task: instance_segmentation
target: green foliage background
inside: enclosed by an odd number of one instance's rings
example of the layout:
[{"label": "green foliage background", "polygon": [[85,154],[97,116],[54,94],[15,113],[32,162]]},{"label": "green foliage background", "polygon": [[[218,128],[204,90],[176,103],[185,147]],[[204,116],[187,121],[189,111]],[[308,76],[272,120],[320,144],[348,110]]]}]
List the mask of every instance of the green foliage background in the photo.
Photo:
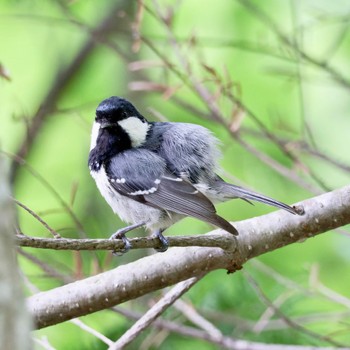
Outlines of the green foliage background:
[{"label": "green foliage background", "polygon": [[[47,117],[29,152],[26,165],[20,168],[14,183],[14,196],[44,218],[52,227],[65,237],[79,237],[76,222],[40,177],[45,179],[74,212],[88,237],[107,237],[123,224],[113,213],[97,191],[87,167],[90,131],[96,106],[103,99],[115,94],[131,99],[142,113],[151,119],[156,119],[149,106],[171,121],[195,122],[210,128],[222,141],[224,176],[289,204],[315,195],[279,174],[237,143],[223,126],[197,115],[177,102],[178,98],[208,114],[206,104],[170,70],[162,65],[144,70],[146,79],[142,79],[130,70],[130,62],[148,60],[161,63],[160,57],[147,45],[141,42],[139,51],[133,52],[129,24],[135,19],[136,1],[1,1],[0,6],[0,63],[11,79],[0,79],[0,146],[3,151],[15,153],[26,137],[26,125],[38,110],[53,85],[90,37],[90,32],[117,6],[123,9],[115,19],[116,30],[111,35],[96,39],[96,46],[73,74],[54,102],[55,111]],[[181,72],[181,64],[167,38],[167,30],[154,13],[159,9],[165,14],[167,6],[176,6],[171,28],[199,80],[214,94],[216,88],[212,72],[220,76],[229,76],[234,83],[232,90],[274,135],[287,140],[304,165],[293,162],[266,137],[255,137],[253,131],[260,130],[248,115],[243,120],[242,131],[245,141],[296,173],[308,183],[319,188],[320,192],[342,186],[349,182],[349,167],[346,171],[303,150],[301,141],[306,141],[314,149],[343,164],[350,164],[350,101],[349,97],[350,73],[349,1],[305,1],[269,0],[252,2],[270,16],[281,31],[297,42],[301,50],[316,58],[320,64],[310,64],[283,42],[272,28],[239,2],[233,0],[203,1],[189,0],[180,2],[147,2],[141,26],[141,34],[153,43],[161,55]],[[350,345],[349,316],[334,320],[331,316],[349,309],[321,295],[316,285],[308,285],[317,270],[319,281],[336,292],[350,298],[350,244],[348,231],[328,233],[265,255],[245,265],[244,269],[254,276],[260,287],[271,301],[290,292],[280,308],[289,317],[321,314],[316,321],[307,323],[306,327],[323,335],[328,334],[344,344]],[[246,324],[255,324],[267,308],[247,279],[243,271],[230,275],[217,271],[209,275],[185,296],[226,335],[268,343],[329,345],[288,327],[255,333]],[[112,258],[109,252],[81,253],[24,249],[27,253],[66,276],[81,278],[143,256],[146,252],[132,252],[120,258]],[[37,338],[47,336],[51,345],[59,349],[105,349],[105,344],[71,323],[66,323],[35,332]],[[109,310],[81,318],[89,325],[114,340],[128,328],[131,322]],[[20,254],[20,265],[28,280],[26,287],[28,295],[32,292],[29,283],[42,291],[62,284],[62,278],[54,278],[37,263]],[[219,213],[227,219],[234,221],[271,212],[271,208],[258,204],[253,207],[240,200],[217,206]],[[193,219],[186,219],[167,230],[168,235],[201,234],[211,229],[208,225]],[[171,334],[159,347],[164,349],[189,348],[213,349],[208,343]],[[49,237],[49,233],[36,220],[23,210],[18,210],[20,229],[28,235]],[[135,80],[148,80],[176,89],[168,100],[159,92],[129,90]],[[295,288],[262,272],[256,261],[263,262],[301,288]],[[233,109],[232,101],[221,97],[218,101],[223,115],[229,120]],[[143,312],[153,296],[129,303],[127,307]],[[348,84],[341,84],[324,68],[333,67]],[[137,349],[150,334],[156,337],[156,331],[150,331],[129,348]],[[176,310],[169,310],[166,316],[170,319],[182,318]],[[325,186],[321,189],[306,168],[318,176]],[[41,175],[34,175],[28,170],[29,166]],[[122,58],[116,47],[129,57]],[[141,229],[135,235],[145,234]],[[314,292],[306,294],[303,288]]]}]

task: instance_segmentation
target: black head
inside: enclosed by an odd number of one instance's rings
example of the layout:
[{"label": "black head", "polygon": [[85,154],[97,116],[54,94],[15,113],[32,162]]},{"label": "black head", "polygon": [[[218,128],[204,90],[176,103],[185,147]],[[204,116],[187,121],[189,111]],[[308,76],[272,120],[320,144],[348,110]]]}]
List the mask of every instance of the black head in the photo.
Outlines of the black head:
[{"label": "black head", "polygon": [[91,148],[89,158],[89,164],[91,169],[97,171],[104,163],[108,161],[117,154],[133,147],[140,147],[146,140],[150,126],[147,121],[129,101],[119,97],[113,96],[101,102],[96,109],[96,116],[91,137]]},{"label": "black head", "polygon": [[97,122],[104,126],[114,125],[119,122],[130,117],[136,117],[142,120],[146,120],[129,101],[123,98],[115,96],[109,98],[102,101],[98,106],[96,110],[96,122]]}]

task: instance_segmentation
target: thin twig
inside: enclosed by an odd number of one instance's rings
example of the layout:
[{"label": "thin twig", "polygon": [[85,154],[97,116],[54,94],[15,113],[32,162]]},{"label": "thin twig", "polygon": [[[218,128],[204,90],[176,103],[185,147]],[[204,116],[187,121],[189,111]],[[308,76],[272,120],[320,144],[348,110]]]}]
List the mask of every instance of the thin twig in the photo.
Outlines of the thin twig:
[{"label": "thin twig", "polygon": [[300,332],[318,340],[322,340],[326,342],[335,346],[342,347],[346,346],[342,344],[325,335],[319,334],[308,329],[300,325],[284,314],[277,306],[272,303],[259,286],[252,276],[245,271],[245,274],[248,280],[258,295],[261,299],[269,308],[273,309],[276,315],[288,325],[292,328]]},{"label": "thin twig", "polygon": [[42,336],[41,339],[34,337],[32,338],[35,343],[36,343],[46,350],[56,350],[48,341],[47,337]]},{"label": "thin twig", "polygon": [[60,234],[58,233],[53,229],[37,214],[32,210],[22,203],[16,199],[12,197],[11,198],[15,203],[26,211],[42,224],[55,238],[61,238]]},{"label": "thin twig", "polygon": [[[350,165],[345,164],[320,151],[319,149],[315,149],[305,140],[293,140],[282,138],[276,134],[275,136],[279,142],[279,143],[283,144],[283,147],[292,148],[318,158],[340,169],[347,173],[350,173]],[[266,134],[256,130],[252,129],[253,128],[242,127],[239,132],[253,136],[256,138],[266,138]]]},{"label": "thin twig", "polygon": [[[182,54],[175,37],[162,16],[158,9],[158,16],[155,16],[151,9],[145,6],[148,12],[154,16],[164,27],[167,31],[170,43],[173,47],[184,70],[187,74],[183,74],[176,66],[169,61],[167,57],[158,50],[154,43],[144,36],[140,36],[144,42],[165,64],[180,80],[200,97],[211,113],[211,118],[225,127],[230,133],[233,138],[237,140],[238,134],[231,131],[224,118],[213,97],[206,87],[194,76],[190,68],[190,64]],[[305,164],[285,147],[279,143],[272,133],[268,132],[265,126],[259,120],[252,111],[245,106],[240,99],[236,97],[225,88],[222,92],[247,113],[259,127],[263,127],[263,132],[291,159],[303,165],[307,168]],[[283,175],[288,174],[288,178],[299,185],[315,194],[322,193],[319,189],[312,184],[303,179],[293,170],[288,169],[277,162],[260,155],[258,158],[268,165],[274,164],[273,169]],[[253,151],[253,147],[249,145],[240,138],[239,142],[250,152],[257,157],[259,151]],[[317,175],[309,169],[309,173],[314,179],[318,183],[325,189],[328,189]],[[283,168],[284,170],[280,172]]]},{"label": "thin twig", "polygon": [[57,279],[65,284],[69,283],[74,282],[75,279],[70,276],[69,274],[65,273],[66,274],[59,272],[54,268],[32,254],[29,253],[21,249],[18,249],[18,253],[23,256],[30,261],[40,268],[46,275],[52,278]]},{"label": "thin twig", "polygon": [[[252,329],[254,333],[259,333],[263,331],[268,323],[269,323],[271,319],[274,315],[275,313],[274,308],[270,307],[268,307],[263,313]],[[283,303],[292,296],[296,292],[293,290],[289,290],[286,292],[281,294],[273,301],[273,305],[276,307],[280,308]]]},{"label": "thin twig", "polygon": [[90,327],[84,323],[79,319],[73,319],[69,321],[74,324],[86,332],[90,333],[91,334],[109,346],[113,345],[114,343],[113,341],[94,329]]},{"label": "thin twig", "polygon": [[[220,339],[214,337],[208,332],[197,329],[193,327],[187,326],[163,319],[159,318],[154,321],[153,326],[159,329],[164,329],[171,332],[187,337],[195,338],[218,346],[221,348],[236,350],[331,350],[327,347],[306,346],[298,345],[274,344],[270,344],[241,340],[226,336],[224,336]],[[118,307],[114,307],[112,310],[130,319],[138,320],[142,315],[141,313],[134,312]],[[347,346],[346,348],[336,348],[339,350],[350,350]]]},{"label": "thin twig", "polygon": [[197,311],[193,306],[188,304],[182,300],[180,299],[175,302],[174,307],[178,310],[191,322],[195,325],[209,334],[213,338],[222,339],[223,335],[219,329],[212,323],[210,322]]},{"label": "thin twig", "polygon": [[178,299],[202,278],[206,274],[203,274],[178,283],[175,287],[174,287],[161,299],[150,309],[126,332],[111,346],[110,345],[109,350],[114,350],[121,349],[132,342],[136,337],[150,325],[166,310]]},{"label": "thin twig", "polygon": [[296,42],[287,37],[278,27],[271,17],[265,12],[264,12],[257,6],[248,0],[238,0],[239,3],[245,7],[250,11],[274,32],[281,41],[282,42],[291,48],[300,55],[301,58],[331,75],[338,83],[346,88],[350,89],[350,81],[344,77],[343,73],[337,71],[335,68],[331,67],[327,61],[322,61],[312,56],[304,51],[300,49]]},{"label": "thin twig", "polygon": [[300,176],[294,171],[292,171],[285,166],[275,160],[267,154],[261,151],[247,142],[238,134],[236,134],[235,138],[240,145],[256,157],[261,161],[266,164],[284,177],[299,185],[301,187],[314,194],[321,194],[322,192],[320,189]]},{"label": "thin twig", "polygon": [[65,201],[61,195],[50,182],[29,164],[22,158],[18,156],[11,153],[0,150],[0,152],[8,156],[15,162],[19,164],[24,168],[46,188],[61,205],[74,222],[78,230],[79,235],[86,237],[85,230],[83,225],[74,212],[69,204]]}]

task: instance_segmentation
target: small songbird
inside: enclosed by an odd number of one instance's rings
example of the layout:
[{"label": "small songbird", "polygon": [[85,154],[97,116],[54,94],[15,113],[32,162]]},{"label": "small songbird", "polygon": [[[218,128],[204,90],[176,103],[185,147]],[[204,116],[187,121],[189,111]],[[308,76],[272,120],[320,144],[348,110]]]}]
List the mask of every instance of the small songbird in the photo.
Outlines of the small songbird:
[{"label": "small songbird", "polygon": [[123,221],[133,224],[117,231],[111,238],[122,239],[125,245],[124,252],[130,249],[131,244],[124,234],[143,225],[159,238],[161,245],[160,252],[168,249],[168,240],[163,236],[162,232],[180,219],[190,216],[212,224],[234,235],[238,235],[237,230],[227,221],[218,215],[213,204],[235,198],[240,198],[247,201],[254,200],[286,210],[294,214],[298,213],[294,208],[278,201],[235,185],[227,183],[216,174],[218,154],[218,141],[208,129],[196,124],[172,122],[148,122],[128,100],[113,96],[101,102],[97,107],[95,122],[92,129],[91,144],[88,164],[99,190],[113,210]]}]

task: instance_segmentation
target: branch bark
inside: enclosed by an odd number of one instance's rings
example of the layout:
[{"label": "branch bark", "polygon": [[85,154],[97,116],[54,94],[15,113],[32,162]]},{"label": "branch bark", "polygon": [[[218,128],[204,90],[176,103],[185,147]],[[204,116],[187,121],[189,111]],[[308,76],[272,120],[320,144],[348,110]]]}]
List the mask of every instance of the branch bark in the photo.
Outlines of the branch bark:
[{"label": "branch bark", "polygon": [[218,269],[225,269],[229,272],[233,272],[240,268],[247,260],[265,253],[350,223],[350,185],[340,189],[300,202],[306,213],[302,216],[296,216],[283,211],[277,211],[270,214],[238,222],[234,224],[240,234],[237,238],[220,230],[221,238],[233,242],[224,249],[215,247],[207,247],[171,248],[165,253],[149,256],[86,279],[74,282],[52,290],[36,294],[28,299],[28,307],[34,317],[37,327],[41,328],[104,309],[193,277]]}]

